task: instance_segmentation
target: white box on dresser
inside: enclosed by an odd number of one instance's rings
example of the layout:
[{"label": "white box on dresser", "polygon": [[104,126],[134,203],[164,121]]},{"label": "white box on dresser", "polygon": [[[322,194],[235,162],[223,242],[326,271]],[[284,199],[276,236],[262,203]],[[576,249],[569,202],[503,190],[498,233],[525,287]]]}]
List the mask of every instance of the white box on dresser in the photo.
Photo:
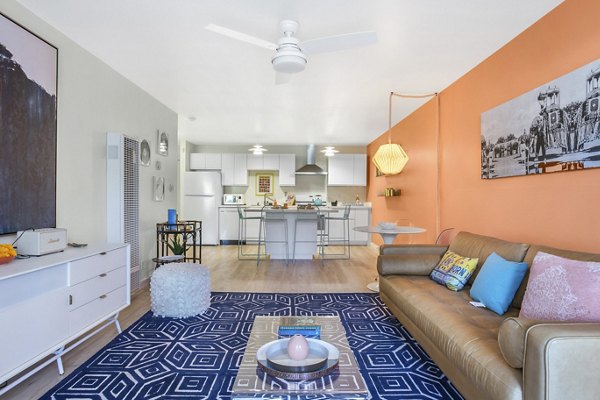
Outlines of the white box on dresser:
[{"label": "white box on dresser", "polygon": [[[130,304],[130,261],[128,244],[100,244],[79,248],[69,248],[63,252],[15,261],[0,267],[0,366],[0,383],[5,381],[44,359],[48,359],[0,390],[0,395],[48,364],[57,361],[59,372],[63,374],[61,356],[105,327],[114,324],[120,333],[120,327],[117,318],[119,312]],[[73,341],[103,321],[104,325],[67,347]]]}]

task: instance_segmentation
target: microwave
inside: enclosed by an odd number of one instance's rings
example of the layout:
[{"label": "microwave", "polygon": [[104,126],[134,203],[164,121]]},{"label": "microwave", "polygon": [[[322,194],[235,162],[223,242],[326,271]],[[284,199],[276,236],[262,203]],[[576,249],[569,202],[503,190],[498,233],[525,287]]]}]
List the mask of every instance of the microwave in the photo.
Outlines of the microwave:
[{"label": "microwave", "polygon": [[224,194],[223,197],[223,204],[226,205],[244,205],[245,203],[245,198],[244,194]]}]

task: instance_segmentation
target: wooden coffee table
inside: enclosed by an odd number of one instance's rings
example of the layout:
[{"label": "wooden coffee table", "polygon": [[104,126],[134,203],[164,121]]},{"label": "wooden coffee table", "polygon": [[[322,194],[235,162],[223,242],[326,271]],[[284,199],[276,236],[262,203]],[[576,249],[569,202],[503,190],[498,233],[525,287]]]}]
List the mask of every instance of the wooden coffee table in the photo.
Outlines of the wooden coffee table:
[{"label": "wooden coffee table", "polygon": [[345,330],[338,316],[312,317],[302,317],[314,320],[315,324],[321,325],[321,339],[335,345],[341,354],[338,368],[334,372],[319,379],[300,381],[289,381],[271,376],[257,368],[256,354],[258,349],[263,345],[279,338],[277,332],[281,317],[256,316],[241,364],[233,386],[232,399],[255,399],[259,398],[298,399],[317,395],[321,398],[340,399],[370,399],[371,396],[361,375],[354,355],[348,343]]}]

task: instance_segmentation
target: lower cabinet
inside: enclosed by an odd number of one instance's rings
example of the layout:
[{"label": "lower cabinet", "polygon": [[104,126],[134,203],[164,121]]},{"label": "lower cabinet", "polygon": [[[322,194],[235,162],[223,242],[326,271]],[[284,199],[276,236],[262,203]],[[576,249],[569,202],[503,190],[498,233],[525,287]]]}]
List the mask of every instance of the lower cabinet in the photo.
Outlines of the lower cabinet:
[{"label": "lower cabinet", "polygon": [[[360,226],[369,226],[371,223],[371,208],[354,208],[350,210],[349,221],[349,233],[350,243],[354,245],[368,245],[370,242],[370,234],[361,232],[354,231],[354,228]],[[342,220],[330,220],[328,226],[328,235],[331,241],[340,241],[344,236],[345,222]],[[343,209],[342,209],[336,214],[332,214],[332,216],[339,217],[343,216]]]},{"label": "lower cabinet", "polygon": [[[65,346],[100,323],[110,319],[130,304],[130,278],[129,245],[116,244],[112,245],[91,245],[85,248],[68,249],[61,253],[14,261],[0,269],[0,355],[0,382],[4,382],[34,365],[39,361],[54,353],[58,356],[71,349]],[[38,370],[38,366],[11,382],[4,388],[0,388],[0,395]]]}]

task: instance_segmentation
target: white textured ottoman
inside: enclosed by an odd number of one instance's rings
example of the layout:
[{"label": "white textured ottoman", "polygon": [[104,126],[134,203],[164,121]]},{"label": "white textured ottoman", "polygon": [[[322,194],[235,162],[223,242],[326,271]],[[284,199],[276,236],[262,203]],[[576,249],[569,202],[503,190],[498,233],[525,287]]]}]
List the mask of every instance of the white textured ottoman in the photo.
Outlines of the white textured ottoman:
[{"label": "white textured ottoman", "polygon": [[202,264],[184,263],[171,263],[162,266],[155,270],[151,278],[151,304],[152,310],[155,315],[162,316],[182,318],[193,316],[204,313],[210,305],[210,274],[208,268]]}]

